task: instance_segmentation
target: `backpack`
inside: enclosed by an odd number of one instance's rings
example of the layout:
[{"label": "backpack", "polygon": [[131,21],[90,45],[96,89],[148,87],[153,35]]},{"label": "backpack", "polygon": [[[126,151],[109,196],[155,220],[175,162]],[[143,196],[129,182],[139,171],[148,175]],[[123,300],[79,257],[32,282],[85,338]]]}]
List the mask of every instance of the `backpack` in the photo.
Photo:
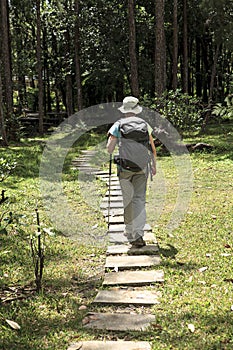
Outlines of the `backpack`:
[{"label": "backpack", "polygon": [[142,119],[138,117],[134,116],[132,117],[124,118],[119,121],[119,129],[120,133],[119,142],[119,158],[118,163],[121,168],[132,171],[136,172],[140,171],[144,169],[148,166],[150,159],[150,154],[149,150],[150,146],[149,137],[148,126],[146,122]]}]

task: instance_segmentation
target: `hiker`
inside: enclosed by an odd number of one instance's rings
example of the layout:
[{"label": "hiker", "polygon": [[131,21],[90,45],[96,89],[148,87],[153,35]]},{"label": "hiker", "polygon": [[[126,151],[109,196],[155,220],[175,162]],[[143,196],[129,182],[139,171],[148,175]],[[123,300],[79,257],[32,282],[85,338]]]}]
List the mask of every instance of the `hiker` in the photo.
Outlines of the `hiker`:
[{"label": "hiker", "polygon": [[[153,129],[141,118],[136,116],[142,112],[142,107],[138,105],[138,99],[132,96],[128,96],[124,98],[122,106],[119,109],[124,117],[114,123],[108,132],[107,150],[111,155],[118,143],[119,149],[119,156],[114,157],[114,161],[117,165],[119,179],[123,197],[124,211],[124,218],[125,230],[124,234],[132,246],[138,248],[145,246],[146,244],[143,238],[144,234],[144,228],[146,221],[145,199],[146,195],[146,187],[148,176],[150,170],[152,176],[156,174],[156,151],[151,133]],[[149,151],[148,147],[151,147],[151,151]],[[126,152],[131,152],[131,156]]]}]

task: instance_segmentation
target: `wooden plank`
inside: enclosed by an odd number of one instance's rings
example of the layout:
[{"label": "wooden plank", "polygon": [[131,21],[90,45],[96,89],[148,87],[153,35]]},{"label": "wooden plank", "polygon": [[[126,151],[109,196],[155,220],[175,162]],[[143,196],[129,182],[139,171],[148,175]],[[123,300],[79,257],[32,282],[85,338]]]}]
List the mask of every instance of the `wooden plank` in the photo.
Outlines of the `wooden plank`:
[{"label": "wooden plank", "polygon": [[133,268],[150,267],[161,264],[161,259],[159,255],[153,256],[144,255],[140,255],[138,256],[134,255],[132,256],[109,256],[106,258],[105,269],[112,268],[122,269]]},{"label": "wooden plank", "polygon": [[145,290],[144,291],[138,290],[137,291],[133,290],[102,290],[100,291],[99,291],[94,301],[94,303],[108,304],[124,304],[145,305],[150,305],[159,304],[159,300],[160,294],[157,292]]},{"label": "wooden plank", "polygon": [[158,282],[163,282],[164,280],[164,274],[162,270],[152,270],[148,271],[130,271],[116,272],[112,272],[105,274],[105,277],[103,283],[104,286],[117,285],[143,285],[152,284]]},{"label": "wooden plank", "polygon": [[82,341],[75,343],[71,344],[67,350],[151,350],[151,346],[148,342],[140,341],[136,342],[132,341],[124,341],[119,340],[115,341]]},{"label": "wooden plank", "polygon": [[118,331],[146,331],[150,324],[150,323],[155,321],[155,316],[150,314],[141,315],[139,314],[131,314],[109,313],[91,313],[84,319],[84,323],[86,323],[83,327],[88,328],[101,330]]},{"label": "wooden plank", "polygon": [[141,248],[135,248],[128,244],[120,244],[116,245],[109,245],[107,249],[107,255],[117,255],[121,254],[134,255],[141,255],[139,254],[146,255],[151,255],[155,254],[159,251],[159,247],[158,244],[149,245],[149,244]]}]

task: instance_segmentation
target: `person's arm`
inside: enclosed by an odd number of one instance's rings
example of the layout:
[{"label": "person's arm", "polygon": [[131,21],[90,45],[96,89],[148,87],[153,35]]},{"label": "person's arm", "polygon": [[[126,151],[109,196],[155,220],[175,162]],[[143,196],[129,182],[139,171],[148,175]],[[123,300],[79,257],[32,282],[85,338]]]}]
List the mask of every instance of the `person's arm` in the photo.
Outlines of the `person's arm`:
[{"label": "person's arm", "polygon": [[107,146],[107,150],[110,154],[113,153],[114,150],[117,143],[117,137],[114,136],[110,134],[109,138],[108,139]]},{"label": "person's arm", "polygon": [[152,135],[149,136],[150,143],[152,150],[153,155],[152,160],[152,175],[155,175],[156,173],[156,154],[157,156],[156,149],[154,143],[154,141]]}]

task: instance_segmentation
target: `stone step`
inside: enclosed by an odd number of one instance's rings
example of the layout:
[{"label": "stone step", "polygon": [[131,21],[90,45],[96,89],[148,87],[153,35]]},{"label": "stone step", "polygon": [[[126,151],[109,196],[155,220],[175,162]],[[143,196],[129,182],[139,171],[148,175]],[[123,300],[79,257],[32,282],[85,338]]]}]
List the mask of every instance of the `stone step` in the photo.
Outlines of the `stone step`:
[{"label": "stone step", "polygon": [[81,154],[85,154],[87,156],[88,155],[92,156],[96,154],[98,151],[94,150],[81,150]]},{"label": "stone step", "polygon": [[90,175],[94,175],[96,170],[94,169],[96,168],[91,168],[75,167],[71,167],[71,170],[77,171],[77,169],[80,173],[84,173]]},{"label": "stone step", "polygon": [[139,256],[109,256],[106,258],[105,269],[111,269],[116,268],[120,270],[121,269],[135,268],[150,267],[161,264],[161,259],[159,255],[153,256],[141,255]]},{"label": "stone step", "polygon": [[[111,204],[113,202],[122,202],[123,204],[123,197],[121,196],[110,196],[110,200]],[[109,197],[107,196],[102,199],[102,203],[108,203],[109,199]]]},{"label": "stone step", "polygon": [[99,291],[94,301],[94,303],[106,304],[125,304],[130,305],[128,304],[139,305],[150,305],[159,304],[159,298],[161,295],[157,292],[145,290],[144,291],[140,290],[134,291],[136,290],[102,290],[100,291]]},{"label": "stone step", "polygon": [[[116,178],[112,179],[110,181],[110,186],[120,186],[119,180]],[[101,180],[102,181],[106,183],[108,186],[109,184],[109,178],[103,178],[99,177]]]},{"label": "stone step", "polygon": [[74,167],[80,171],[91,172],[92,172],[92,173],[98,169],[93,166],[83,166],[79,165],[81,166],[76,166]]},{"label": "stone step", "polygon": [[110,213],[108,210],[104,210],[102,211],[104,216],[108,216],[110,214],[111,217],[117,217],[122,216],[124,212],[123,208],[113,208],[111,209],[110,207]]},{"label": "stone step", "polygon": [[117,190],[121,191],[121,187],[119,183],[119,185],[115,184],[110,184],[110,189],[114,191]]},{"label": "stone step", "polygon": [[73,159],[72,162],[73,163],[77,163],[88,164],[88,162],[90,166],[90,161],[93,159],[91,157],[89,158],[80,157],[80,158]]},{"label": "stone step", "polygon": [[[129,243],[127,237],[122,233],[124,232],[117,232],[108,230],[109,238],[109,243],[120,244],[122,244]],[[143,237],[146,242],[151,243],[156,243],[156,241],[155,237],[153,233],[149,231],[145,231],[144,233],[144,237]],[[111,225],[110,224],[111,230],[113,225]]]},{"label": "stone step", "polygon": [[158,244],[149,245],[149,244],[141,248],[135,248],[128,244],[120,244],[116,245],[112,245],[108,246],[107,251],[107,255],[118,255],[122,254],[133,255],[152,255],[158,253],[159,249],[159,248]]},{"label": "stone step", "polygon": [[164,274],[163,270],[152,270],[148,271],[132,271],[114,272],[106,273],[105,276],[103,283],[104,286],[121,285],[146,285],[155,283],[160,282],[164,282]]},{"label": "stone step", "polygon": [[[105,174],[98,176],[102,179],[105,180],[109,180],[109,174],[107,171]],[[119,178],[116,176],[112,175],[111,177],[111,181],[114,180],[118,180],[119,182]]]},{"label": "stone step", "polygon": [[[124,224],[121,224],[117,225],[110,225],[109,230],[109,232],[124,232],[125,228],[125,225]],[[152,229],[150,225],[149,224],[145,224],[144,229],[144,231],[152,231]]]},{"label": "stone step", "polygon": [[124,223],[124,219],[123,215],[116,215],[118,216],[114,215],[115,216],[110,215],[108,218],[108,216],[104,219],[111,224],[122,224]]},{"label": "stone step", "polygon": [[[110,190],[110,194],[111,198],[113,195],[114,197],[117,196],[122,196],[122,191],[120,190]],[[109,191],[107,191],[105,195],[106,196],[108,197],[109,195]]]},{"label": "stone step", "polygon": [[[124,208],[123,201],[119,201],[120,200],[116,201],[111,201],[110,204],[110,208],[115,209]],[[108,202],[106,201],[107,202],[102,202],[100,206],[100,209],[107,209],[108,207]]]},{"label": "stone step", "polygon": [[82,341],[75,343],[71,344],[67,350],[151,350],[151,345],[147,342],[141,341],[135,342],[137,341],[128,341],[119,340],[115,341]]},{"label": "stone step", "polygon": [[101,330],[116,331],[146,331],[152,322],[155,322],[155,316],[150,314],[141,315],[139,314],[134,314],[112,313],[92,313],[87,315],[83,321],[84,323],[84,328],[88,328]]}]

